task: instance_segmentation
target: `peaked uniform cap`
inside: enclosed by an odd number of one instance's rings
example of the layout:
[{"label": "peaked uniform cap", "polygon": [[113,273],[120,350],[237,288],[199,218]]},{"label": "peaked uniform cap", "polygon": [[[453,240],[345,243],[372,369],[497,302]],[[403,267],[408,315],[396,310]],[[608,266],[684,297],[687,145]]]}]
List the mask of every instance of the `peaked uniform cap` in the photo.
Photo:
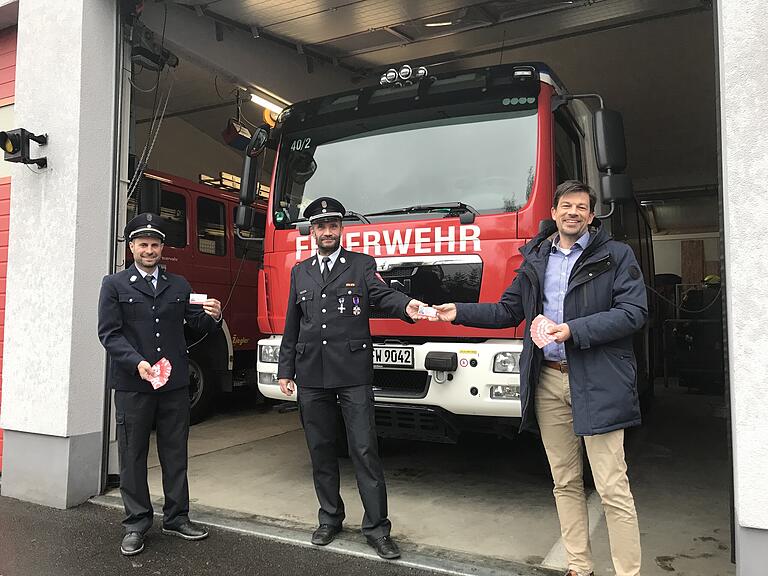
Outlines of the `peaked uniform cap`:
[{"label": "peaked uniform cap", "polygon": [[165,228],[165,222],[159,215],[147,212],[138,215],[128,222],[125,228],[124,236],[128,242],[138,237],[153,237],[164,241],[165,237],[164,226]]},{"label": "peaked uniform cap", "polygon": [[323,219],[342,219],[346,213],[344,206],[336,199],[328,197],[320,197],[311,202],[304,210],[304,217],[313,222]]}]

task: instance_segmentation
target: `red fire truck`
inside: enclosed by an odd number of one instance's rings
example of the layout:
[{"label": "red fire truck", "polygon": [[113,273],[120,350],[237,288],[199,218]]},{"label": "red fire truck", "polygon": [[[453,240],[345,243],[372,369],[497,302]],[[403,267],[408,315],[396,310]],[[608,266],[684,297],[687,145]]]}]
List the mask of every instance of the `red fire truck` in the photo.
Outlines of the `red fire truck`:
[{"label": "red fire truck", "polygon": [[[599,95],[570,95],[546,65],[525,63],[434,75],[406,66],[386,72],[379,85],[300,102],[283,111],[275,127],[255,134],[247,153],[236,225],[253,236],[257,157],[265,147],[276,151],[263,243],[264,263],[258,286],[259,331],[270,335],[259,342],[258,375],[260,392],[269,398],[284,399],[276,381],[277,359],[285,317],[291,267],[314,252],[308,224],[301,216],[304,207],[320,195],[337,197],[348,209],[342,245],[375,256],[380,275],[391,286],[427,303],[497,301],[522,261],[518,249],[538,232],[541,221],[549,219],[553,192],[558,182],[574,178],[588,181],[601,197],[598,213],[615,238],[631,243],[648,279],[654,277],[650,233],[625,172],[626,156],[621,115],[603,108]],[[520,414],[518,360],[522,347],[522,328],[491,330],[428,322],[411,325],[372,314],[376,423],[380,436],[451,442],[464,430],[481,430],[507,436],[515,434]],[[648,391],[647,333],[638,337],[639,386]]]},{"label": "red fire truck", "polygon": [[[256,303],[254,299],[262,257],[261,242],[246,242],[233,233],[234,212],[239,202],[237,193],[195,183],[179,177],[153,171],[145,173],[142,184],[128,201],[127,220],[144,211],[158,212],[168,221],[162,263],[169,271],[185,276],[195,291],[219,299],[224,307],[223,330],[207,338],[188,329],[186,334],[189,354],[191,418],[193,424],[202,420],[209,414],[218,391],[228,392],[237,386],[256,385],[256,355],[258,339],[263,336],[258,329]],[[253,234],[263,236],[265,205],[256,204],[257,214]]]}]

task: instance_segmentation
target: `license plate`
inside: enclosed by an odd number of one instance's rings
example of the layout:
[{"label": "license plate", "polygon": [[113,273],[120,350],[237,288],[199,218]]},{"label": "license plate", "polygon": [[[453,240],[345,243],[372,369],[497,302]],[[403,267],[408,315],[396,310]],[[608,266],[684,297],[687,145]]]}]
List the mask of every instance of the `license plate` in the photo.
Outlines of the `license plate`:
[{"label": "license plate", "polygon": [[384,367],[392,366],[393,367],[404,367],[413,368],[414,364],[414,351],[413,347],[375,346],[374,346],[373,353],[373,361],[375,366]]}]

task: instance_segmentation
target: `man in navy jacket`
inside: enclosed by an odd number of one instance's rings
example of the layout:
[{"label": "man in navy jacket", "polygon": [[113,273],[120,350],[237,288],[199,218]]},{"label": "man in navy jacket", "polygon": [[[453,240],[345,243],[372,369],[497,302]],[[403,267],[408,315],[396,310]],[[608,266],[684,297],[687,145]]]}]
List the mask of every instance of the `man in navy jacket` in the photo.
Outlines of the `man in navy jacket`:
[{"label": "man in navy jacket", "polygon": [[[563,540],[570,561],[567,576],[587,576],[593,572],[586,502],[582,479],[582,452],[584,444],[605,512],[616,576],[639,576],[641,556],[637,515],[627,476],[623,445],[624,429],[641,423],[636,382],[636,361],[633,351],[633,334],[642,328],[647,318],[647,300],[643,278],[635,256],[627,245],[613,240],[594,218],[595,196],[588,186],[578,181],[567,181],[556,188],[551,215],[558,229],[543,232],[522,248],[523,263],[498,303],[452,304],[437,305],[438,319],[480,328],[503,328],[516,326],[526,320],[523,350],[520,359],[521,429],[540,430],[554,479],[554,490]],[[540,349],[533,344],[529,324],[541,313],[557,324],[549,332],[555,341]]]},{"label": "man in navy jacket", "polygon": [[[220,329],[221,305],[217,299],[207,299],[202,305],[189,303],[191,287],[185,278],[167,272],[159,266],[165,236],[161,216],[144,212],[126,224],[125,235],[135,262],[123,271],[104,277],[101,288],[98,313],[98,337],[111,358],[110,387],[115,390],[115,399],[121,490],[126,513],[121,551],[125,555],[139,554],[144,548],[144,535],[152,525],[153,513],[147,481],[147,458],[151,429],[155,426],[165,496],[163,532],[189,540],[198,540],[207,537],[207,531],[189,520],[189,500],[187,474],[187,446],[189,422],[188,363],[184,326],[185,321],[195,330],[209,332]],[[156,390],[150,382],[154,375],[151,367],[163,357],[171,364],[170,378]]]}]

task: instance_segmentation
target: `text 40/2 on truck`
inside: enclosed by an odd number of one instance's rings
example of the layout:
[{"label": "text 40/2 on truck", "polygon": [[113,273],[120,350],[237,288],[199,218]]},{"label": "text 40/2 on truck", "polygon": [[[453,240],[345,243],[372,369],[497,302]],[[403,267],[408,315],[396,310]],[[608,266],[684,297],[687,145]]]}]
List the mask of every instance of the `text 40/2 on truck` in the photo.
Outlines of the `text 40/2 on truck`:
[{"label": "text 40/2 on truck", "polygon": [[[426,303],[497,301],[521,263],[520,247],[537,234],[541,221],[549,218],[555,185],[567,179],[583,179],[597,191],[605,227],[632,246],[647,278],[653,278],[649,230],[624,171],[627,162],[620,114],[604,109],[598,95],[569,95],[550,69],[540,64],[514,64],[436,75],[423,72],[417,78],[407,65],[376,86],[296,103],[283,111],[272,131],[254,134],[244,170],[236,226],[249,232],[256,216],[257,158],[265,147],[276,152],[264,233],[264,265],[258,284],[258,329],[269,337],[260,340],[257,366],[260,392],[270,398],[283,399],[276,378],[279,349],[284,324],[291,268],[315,250],[302,209],[319,196],[337,197],[348,210],[342,242],[347,249],[365,252],[376,258],[379,275],[392,287]],[[451,442],[464,430],[479,430],[510,436],[516,431],[520,415],[518,359],[522,348],[523,329],[484,330],[436,322],[407,323],[374,314],[370,322],[374,341],[374,383],[377,429],[381,436]],[[638,336],[639,388],[646,391],[649,370],[648,334]]]}]

